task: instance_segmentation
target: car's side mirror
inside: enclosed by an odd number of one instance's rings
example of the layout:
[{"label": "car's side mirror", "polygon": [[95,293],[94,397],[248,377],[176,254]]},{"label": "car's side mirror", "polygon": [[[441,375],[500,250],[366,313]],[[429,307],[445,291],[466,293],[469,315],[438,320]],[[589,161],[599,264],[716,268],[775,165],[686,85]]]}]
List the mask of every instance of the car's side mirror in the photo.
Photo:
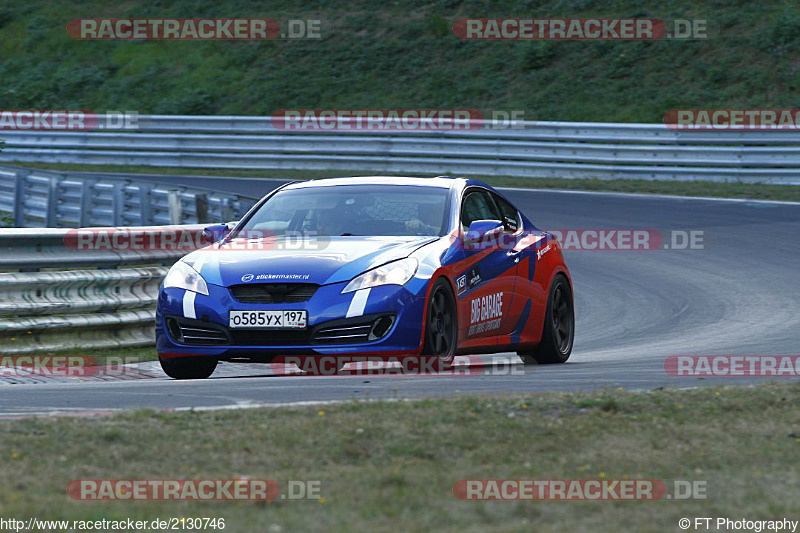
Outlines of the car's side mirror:
[{"label": "car's side mirror", "polygon": [[502,221],[498,220],[475,220],[470,225],[464,237],[465,245],[472,245],[483,242],[488,236],[492,236],[503,231],[504,225]]},{"label": "car's side mirror", "polygon": [[203,229],[202,233],[204,241],[208,243],[212,243],[217,242],[221,240],[229,233],[231,229],[228,224],[216,224],[207,227]]}]

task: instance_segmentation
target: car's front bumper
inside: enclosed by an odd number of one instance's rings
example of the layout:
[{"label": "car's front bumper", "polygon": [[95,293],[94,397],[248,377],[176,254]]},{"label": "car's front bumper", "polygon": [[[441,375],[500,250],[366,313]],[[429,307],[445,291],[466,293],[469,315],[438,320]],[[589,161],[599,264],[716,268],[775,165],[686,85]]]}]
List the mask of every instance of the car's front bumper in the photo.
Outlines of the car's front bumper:
[{"label": "car's front bumper", "polygon": [[[265,304],[243,303],[235,300],[227,288],[209,284],[209,296],[194,294],[192,303],[183,289],[161,288],[159,295],[156,319],[156,340],[158,354],[163,357],[213,356],[221,360],[270,361],[281,355],[397,355],[418,353],[421,349],[426,283],[412,283],[402,287],[393,285],[370,288],[366,295],[362,294],[363,305],[352,306],[356,292],[341,294],[346,282],[320,286],[311,298],[301,303]],[[302,329],[267,330],[228,328],[229,310],[307,310],[309,327]],[[391,319],[391,324],[386,329],[386,319]],[[203,341],[187,337],[204,337]]]}]

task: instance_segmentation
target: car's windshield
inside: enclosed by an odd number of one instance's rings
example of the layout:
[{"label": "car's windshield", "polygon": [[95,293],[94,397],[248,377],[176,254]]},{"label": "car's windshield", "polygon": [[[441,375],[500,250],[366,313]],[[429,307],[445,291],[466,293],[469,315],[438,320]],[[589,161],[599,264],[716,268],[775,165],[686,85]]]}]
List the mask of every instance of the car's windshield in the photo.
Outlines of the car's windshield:
[{"label": "car's windshield", "polygon": [[261,206],[234,237],[243,236],[241,232],[256,231],[267,235],[344,236],[438,236],[446,234],[445,208],[448,189],[434,187],[395,185],[347,185],[338,187],[330,186],[309,187],[279,191]]}]

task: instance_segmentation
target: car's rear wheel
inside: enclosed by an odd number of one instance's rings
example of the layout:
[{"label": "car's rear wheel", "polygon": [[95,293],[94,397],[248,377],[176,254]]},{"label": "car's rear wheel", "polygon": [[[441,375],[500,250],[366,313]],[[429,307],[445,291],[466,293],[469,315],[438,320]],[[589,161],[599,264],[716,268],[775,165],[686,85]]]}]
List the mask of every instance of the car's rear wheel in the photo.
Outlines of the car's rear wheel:
[{"label": "car's rear wheel", "polygon": [[183,357],[164,358],[159,355],[159,361],[164,372],[170,377],[177,379],[204,379],[209,377],[214,371],[217,365],[217,358],[191,356]]},{"label": "car's rear wheel", "polygon": [[448,282],[440,277],[434,284],[431,290],[426,313],[425,340],[423,351],[423,357],[435,356],[442,367],[446,368],[452,366],[457,343],[457,320],[455,298]]},{"label": "car's rear wheel", "polygon": [[574,340],[574,306],[571,288],[565,276],[560,274],[555,277],[550,289],[541,341],[534,350],[517,352],[525,364],[550,364],[566,362],[570,356]]}]

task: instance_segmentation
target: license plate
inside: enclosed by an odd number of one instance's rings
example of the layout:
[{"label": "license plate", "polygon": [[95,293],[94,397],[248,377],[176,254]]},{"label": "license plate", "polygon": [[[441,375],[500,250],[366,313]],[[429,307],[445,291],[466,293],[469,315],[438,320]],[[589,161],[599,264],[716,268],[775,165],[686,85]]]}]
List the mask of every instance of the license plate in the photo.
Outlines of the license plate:
[{"label": "license plate", "polygon": [[247,311],[237,310],[231,310],[229,318],[229,328],[236,328],[280,329],[300,329],[307,327],[307,311],[303,310],[282,311],[268,310]]}]

